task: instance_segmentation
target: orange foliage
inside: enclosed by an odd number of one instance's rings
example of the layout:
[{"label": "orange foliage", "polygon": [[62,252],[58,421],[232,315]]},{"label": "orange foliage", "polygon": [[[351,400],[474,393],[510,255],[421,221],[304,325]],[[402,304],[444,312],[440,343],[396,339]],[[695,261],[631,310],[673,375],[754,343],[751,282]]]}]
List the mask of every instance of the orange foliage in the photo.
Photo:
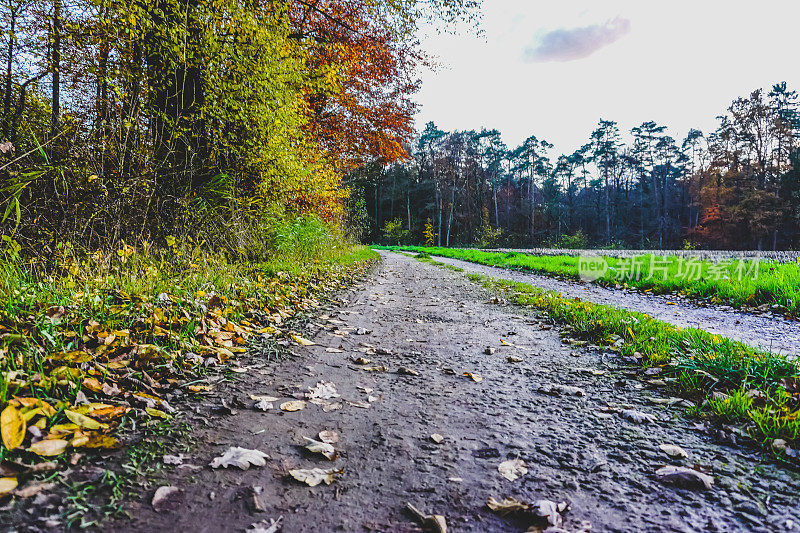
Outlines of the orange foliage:
[{"label": "orange foliage", "polygon": [[387,24],[367,1],[324,0],[318,2],[294,1],[292,14],[297,38],[313,43],[309,48],[309,65],[322,81],[306,91],[311,116],[309,132],[334,162],[338,170],[350,170],[372,160],[390,162],[407,157],[405,146],[413,136],[413,115],[417,106],[410,98],[418,89],[420,83],[416,78],[416,68],[424,61],[416,42],[405,37]]}]

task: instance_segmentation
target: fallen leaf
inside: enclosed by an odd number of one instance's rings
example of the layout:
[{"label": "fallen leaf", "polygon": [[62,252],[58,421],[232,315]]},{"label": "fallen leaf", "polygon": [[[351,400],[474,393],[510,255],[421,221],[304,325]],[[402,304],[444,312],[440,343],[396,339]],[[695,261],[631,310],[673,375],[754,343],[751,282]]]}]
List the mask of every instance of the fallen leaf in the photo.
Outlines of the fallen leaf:
[{"label": "fallen leaf", "polygon": [[407,502],[406,508],[416,519],[420,524],[422,526],[423,530],[435,533],[446,533],[447,529],[445,517],[441,515],[426,515],[411,504]]},{"label": "fallen leaf", "polygon": [[361,365],[367,365],[371,363],[371,360],[363,357],[359,357],[357,358],[353,358],[353,362],[356,364]]},{"label": "fallen leaf", "polygon": [[362,370],[370,372],[386,372],[388,367],[380,365],[382,366],[363,367]]},{"label": "fallen leaf", "polygon": [[508,356],[507,359],[507,361],[511,363],[516,363],[521,362],[524,360],[522,358],[515,356]]},{"label": "fallen leaf", "polygon": [[345,400],[349,405],[360,408],[366,409],[370,408],[370,403],[364,402],[357,400]]},{"label": "fallen leaf", "polygon": [[556,384],[546,384],[538,387],[538,392],[556,396],[585,396],[585,391],[578,387]]},{"label": "fallen leaf", "polygon": [[151,503],[155,511],[160,512],[176,510],[182,502],[182,491],[176,487],[170,486],[162,486],[156,490]]},{"label": "fallen leaf", "polygon": [[49,440],[44,440],[31,444],[27,451],[34,453],[41,456],[57,456],[65,451],[69,443],[68,441],[59,439],[51,439]]},{"label": "fallen leaf", "polygon": [[475,382],[478,383],[482,381],[483,379],[480,375],[480,374],[468,372],[464,372],[463,375],[471,379]]},{"label": "fallen leaf", "polygon": [[164,464],[171,465],[182,465],[184,458],[182,454],[176,455],[164,455],[162,460]]},{"label": "fallen leaf", "polygon": [[194,393],[207,392],[211,391],[214,387],[210,385],[190,385],[186,388]]},{"label": "fallen leaf", "polygon": [[641,424],[652,423],[656,422],[656,418],[652,415],[635,410],[632,409],[622,410],[621,414],[622,418],[626,419],[633,422],[637,424]]},{"label": "fallen leaf", "polygon": [[510,481],[514,481],[527,473],[526,463],[522,460],[517,458],[512,460],[505,461],[498,466],[498,470],[501,474],[504,477]]},{"label": "fallen leaf", "polygon": [[314,346],[315,344],[314,342],[307,339],[301,336],[297,335],[291,335],[291,338],[300,345],[305,346]]},{"label": "fallen leaf", "polygon": [[412,376],[417,376],[421,375],[417,371],[407,367],[399,367],[397,370],[397,374]]},{"label": "fallen leaf", "polygon": [[660,481],[686,488],[692,488],[711,489],[714,482],[713,477],[709,475],[690,468],[669,465],[662,468],[656,471],[656,475]]},{"label": "fallen leaf", "polygon": [[568,509],[568,505],[564,503],[558,504],[548,500],[538,500],[532,504],[533,511],[535,515],[541,518],[546,519],[549,524],[556,527],[560,526],[563,520],[561,513]]},{"label": "fallen leaf", "polygon": [[18,485],[17,477],[2,477],[0,480],[0,498],[1,498],[13,491]]},{"label": "fallen leaf", "polygon": [[255,409],[262,411],[267,411],[273,409],[273,404],[272,402],[268,402],[264,400],[259,400],[254,406]]},{"label": "fallen leaf", "polygon": [[329,353],[344,353],[344,350],[338,349],[339,348],[328,347],[325,351]]},{"label": "fallen leaf", "polygon": [[310,443],[304,447],[312,453],[317,453],[322,455],[326,457],[329,461],[335,461],[337,457],[337,453],[334,447],[329,443],[317,441],[304,436],[303,438]]},{"label": "fallen leaf", "polygon": [[324,430],[319,433],[319,440],[325,443],[332,444],[336,444],[339,440],[339,434],[332,430]]},{"label": "fallen leaf", "polygon": [[287,412],[293,412],[302,410],[306,407],[307,403],[301,400],[295,400],[291,401],[285,402],[280,405],[280,409]]},{"label": "fallen leaf", "polygon": [[17,408],[9,404],[0,414],[0,431],[3,443],[7,450],[11,450],[20,446],[24,440],[26,431],[26,425],[25,418]]},{"label": "fallen leaf", "polygon": [[90,429],[100,429],[105,426],[105,425],[98,422],[84,415],[71,410],[65,410],[64,413],[69,420],[75,424],[83,428]]},{"label": "fallen leaf", "polygon": [[526,511],[530,509],[530,505],[524,502],[517,500],[513,497],[509,497],[499,502],[492,497],[491,496],[487,502],[487,506],[493,511],[502,516],[515,512]]},{"label": "fallen leaf", "polygon": [[272,396],[262,395],[256,395],[250,394],[249,397],[253,400],[259,402],[263,401],[268,402],[275,402],[279,401],[280,398]]},{"label": "fallen leaf", "polygon": [[151,416],[164,419],[170,419],[171,415],[163,411],[153,408],[149,407],[145,407],[145,412]]},{"label": "fallen leaf", "polygon": [[33,482],[26,485],[21,489],[14,490],[14,496],[25,499],[36,495],[43,491],[51,490],[56,487],[56,484],[51,482]]},{"label": "fallen leaf", "polygon": [[325,402],[322,404],[322,408],[325,413],[329,412],[342,409],[343,405],[341,402]]},{"label": "fallen leaf", "polygon": [[278,520],[267,519],[251,524],[246,531],[248,533],[277,533],[281,528],[281,524],[283,516],[279,516]]},{"label": "fallen leaf", "polygon": [[251,465],[258,466],[264,466],[269,456],[261,451],[252,449],[247,449],[239,447],[230,447],[223,455],[214,459],[210,464],[211,467],[216,469],[221,467],[226,468],[230,466],[235,466],[243,470],[247,470]]},{"label": "fallen leaf", "polygon": [[659,447],[664,453],[673,458],[688,458],[688,453],[680,447],[676,445],[666,444],[661,444]]},{"label": "fallen leaf", "polygon": [[309,389],[309,393],[305,396],[310,399],[321,399],[325,400],[335,398],[340,396],[338,393],[334,384],[329,382],[320,381],[313,387]]},{"label": "fallen leaf", "polygon": [[293,478],[300,482],[305,483],[312,488],[324,482],[325,484],[329,485],[334,481],[336,476],[342,474],[344,470],[338,470],[334,468],[330,469],[323,469],[316,468],[312,469],[300,469],[290,470],[289,473]]}]

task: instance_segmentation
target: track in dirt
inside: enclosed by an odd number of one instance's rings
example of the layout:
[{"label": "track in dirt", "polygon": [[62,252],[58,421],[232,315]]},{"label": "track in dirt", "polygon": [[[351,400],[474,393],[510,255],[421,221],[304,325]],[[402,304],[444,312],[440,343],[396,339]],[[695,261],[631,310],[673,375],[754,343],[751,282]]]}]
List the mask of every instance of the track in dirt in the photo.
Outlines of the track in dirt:
[{"label": "track in dirt", "polygon": [[445,257],[435,256],[436,261],[461,268],[467,272],[477,273],[500,279],[529,284],[544,289],[561,293],[565,297],[577,297],[590,302],[640,312],[680,327],[693,327],[785,355],[797,356],[800,345],[800,321],[769,314],[757,315],[726,307],[697,305],[690,300],[672,295],[655,295],[634,290],[624,290],[604,287],[596,284],[576,281],[566,281],[552,277],[514,270],[483,265]]},{"label": "track in dirt", "polygon": [[[120,531],[241,531],[262,519],[283,517],[283,532],[419,531],[404,507],[408,501],[424,511],[446,516],[450,531],[525,531],[529,524],[497,516],[485,507],[488,497],[570,502],[564,527],[570,532],[588,520],[596,531],[799,531],[798,476],[746,450],[714,443],[705,432],[680,416],[682,409],[652,402],[659,393],[626,376],[607,353],[563,347],[557,328],[517,308],[489,303],[491,295],[459,274],[395,254],[383,253],[384,260],[370,280],[342,298],[339,306],[322,311],[314,346],[294,348],[297,357],[270,366],[253,359],[251,372],[207,400],[193,418],[206,424],[193,432],[197,447],[184,461],[201,469],[177,468],[162,482],[183,490],[177,509],[158,514],[149,506],[155,486],[143,491],[141,500],[128,509],[135,519],[105,528]],[[679,445],[691,455],[675,464],[700,465],[716,478],[713,490],[697,491],[661,484],[653,472],[672,461],[658,447],[666,443]],[[343,408],[327,412],[313,403],[298,412],[280,412],[278,404],[301,396],[320,381],[335,383]],[[271,456],[264,467],[244,471],[213,470],[205,466],[230,446],[259,449]],[[308,454],[301,446],[324,429],[338,432],[340,457],[335,463]],[[342,468],[343,474],[329,486],[307,487],[285,476],[291,468]],[[497,469],[501,462],[518,458],[526,462],[528,472],[515,481],[506,480]],[[270,412],[253,411],[250,393],[281,397]],[[651,423],[637,424],[620,416],[620,409],[632,409],[654,416]],[[580,387],[585,395],[553,395],[542,392],[553,385]],[[368,372],[351,361],[355,357],[368,357],[373,365],[386,365],[388,372]],[[218,415],[221,400],[240,406],[234,415]],[[397,374],[398,367],[413,369],[419,376]],[[480,374],[480,383],[462,375],[465,371]],[[445,438],[439,445],[429,437],[436,432]],[[497,348],[490,356],[484,352],[488,345]],[[263,511],[253,510],[254,495]],[[509,355],[523,360],[509,363]]]}]

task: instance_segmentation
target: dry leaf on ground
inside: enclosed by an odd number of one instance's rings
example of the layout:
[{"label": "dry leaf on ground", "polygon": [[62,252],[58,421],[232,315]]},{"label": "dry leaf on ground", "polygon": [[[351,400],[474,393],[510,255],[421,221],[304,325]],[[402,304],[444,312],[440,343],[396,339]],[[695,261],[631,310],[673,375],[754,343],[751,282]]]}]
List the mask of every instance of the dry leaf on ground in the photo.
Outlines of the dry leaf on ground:
[{"label": "dry leaf on ground", "polygon": [[0,432],[2,435],[2,441],[7,450],[11,450],[16,448],[21,445],[25,438],[26,424],[24,416],[13,405],[8,405],[0,414]]},{"label": "dry leaf on ground", "polygon": [[246,531],[248,533],[276,533],[281,530],[283,516],[279,516],[278,520],[271,519],[267,519],[251,524]]},{"label": "dry leaf on ground", "polygon": [[666,444],[660,444],[659,449],[669,456],[673,458],[688,458],[688,453],[680,447],[676,445]]},{"label": "dry leaf on ground", "polygon": [[309,389],[309,393],[305,396],[310,399],[321,399],[325,400],[339,397],[335,384],[330,382],[320,381],[313,387]]},{"label": "dry leaf on ground", "polygon": [[501,474],[504,477],[510,481],[514,481],[528,472],[525,461],[518,459],[514,459],[512,460],[505,461],[498,466],[498,470]]},{"label": "dry leaf on ground", "polygon": [[637,424],[641,424],[652,423],[656,422],[655,416],[632,409],[622,410],[621,414],[622,418],[626,419]]},{"label": "dry leaf on ground", "polygon": [[306,402],[301,400],[295,400],[289,401],[284,403],[280,405],[280,409],[284,411],[291,412],[300,411],[306,407]]},{"label": "dry leaf on ground", "polygon": [[317,453],[322,455],[326,457],[329,461],[335,461],[337,457],[337,453],[335,449],[331,444],[324,442],[317,441],[313,439],[307,437],[303,437],[306,441],[310,442],[304,447],[308,450],[313,453]]},{"label": "dry leaf on ground", "polygon": [[529,510],[530,509],[530,505],[524,502],[517,500],[512,497],[506,498],[499,502],[492,497],[491,496],[487,502],[487,506],[493,511],[502,516],[511,513]]},{"label": "dry leaf on ground", "polygon": [[0,480],[0,499],[12,491],[18,486],[18,482],[16,477],[2,477]]},{"label": "dry leaf on ground", "polygon": [[52,439],[48,440],[44,440],[31,444],[27,451],[37,454],[37,455],[50,457],[59,455],[65,451],[69,443],[68,441],[59,439]]},{"label": "dry leaf on ground", "polygon": [[183,496],[181,490],[176,487],[170,486],[162,486],[157,489],[151,502],[151,504],[155,511],[160,512],[176,510],[182,502]]},{"label": "dry leaf on ground", "polygon": [[307,339],[301,336],[297,335],[291,335],[292,339],[300,345],[305,346],[314,346],[315,344],[314,342]]},{"label": "dry leaf on ground", "polygon": [[309,486],[314,487],[324,482],[324,483],[329,485],[334,481],[336,476],[344,472],[343,470],[335,469],[323,469],[316,468],[312,469],[300,469],[290,470],[289,473],[293,478],[300,482],[305,483]]},{"label": "dry leaf on ground", "polygon": [[678,486],[684,488],[692,488],[711,489],[714,482],[713,477],[709,475],[690,468],[675,466],[666,466],[656,471],[656,475],[660,481]]},{"label": "dry leaf on ground", "polygon": [[339,440],[339,434],[332,430],[324,430],[319,433],[319,440],[325,443],[332,444],[336,444]]},{"label": "dry leaf on ground", "polygon": [[240,447],[230,447],[223,455],[214,459],[209,465],[214,469],[222,467],[226,468],[230,466],[235,466],[243,470],[247,470],[251,465],[258,466],[264,466],[269,456],[261,451],[242,448]]},{"label": "dry leaf on ground", "polygon": [[483,379],[481,375],[477,373],[468,372],[464,372],[463,375],[471,379],[475,382],[478,383],[482,381]]}]

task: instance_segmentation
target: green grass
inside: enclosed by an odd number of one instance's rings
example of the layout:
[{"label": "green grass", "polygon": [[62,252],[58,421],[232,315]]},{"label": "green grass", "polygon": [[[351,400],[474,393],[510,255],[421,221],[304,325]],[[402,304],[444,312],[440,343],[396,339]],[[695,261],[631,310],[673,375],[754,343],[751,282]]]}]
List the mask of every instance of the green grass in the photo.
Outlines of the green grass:
[{"label": "green grass", "polygon": [[[721,422],[738,422],[744,425],[754,440],[766,446],[779,437],[794,442],[800,435],[800,395],[788,393],[784,383],[795,381],[800,373],[798,361],[694,328],[679,328],[643,314],[569,298],[525,284],[491,278],[477,274],[469,274],[468,278],[502,294],[512,303],[543,312],[563,326],[563,335],[620,352],[620,356],[631,358],[645,367],[661,367],[663,379],[674,392],[688,397],[698,404],[692,411],[693,415],[710,417]],[[419,260],[441,266],[445,265],[424,256]]]},{"label": "green grass", "polygon": [[[39,258],[0,257],[0,411],[17,412],[26,418],[26,428],[35,424],[48,440],[69,440],[64,456],[72,452],[120,446],[116,438],[128,427],[170,418],[154,407],[121,413],[98,415],[108,427],[74,426],[60,437],[53,433],[54,426],[71,425],[68,416],[94,416],[87,409],[107,409],[123,393],[146,394],[156,399],[170,389],[203,383],[209,357],[221,366],[249,349],[269,357],[248,341],[290,340],[301,318],[318,305],[317,296],[344,287],[366,264],[379,258],[374,250],[348,242],[338,231],[323,224],[316,218],[279,224],[270,236],[270,252],[257,261],[230,257],[193,242],[172,242],[159,249],[146,242],[109,251],[81,254],[61,245],[54,256]],[[29,450],[30,434],[23,432],[23,442],[9,449],[0,442],[0,460],[44,461],[48,459]],[[76,402],[80,393],[92,403],[88,406]],[[105,391],[119,388],[116,394]]]},{"label": "green grass", "polygon": [[[656,293],[680,293],[690,298],[739,307],[778,306],[793,315],[800,315],[800,263],[781,264],[769,261],[760,261],[756,277],[753,262],[726,261],[719,263],[698,260],[691,266],[686,260],[676,257],[668,257],[663,264],[661,256],[643,255],[636,259],[636,267],[628,260],[610,257],[604,257],[609,269],[597,279],[598,283],[611,286],[622,285]],[[538,256],[509,252],[487,252],[473,249],[403,246],[399,247],[382,247],[386,249],[412,251],[473,262],[485,265],[564,277],[571,279],[579,279],[579,258],[572,256]],[[688,274],[691,268],[699,269],[698,275]],[[627,276],[637,270],[638,276]]]}]

